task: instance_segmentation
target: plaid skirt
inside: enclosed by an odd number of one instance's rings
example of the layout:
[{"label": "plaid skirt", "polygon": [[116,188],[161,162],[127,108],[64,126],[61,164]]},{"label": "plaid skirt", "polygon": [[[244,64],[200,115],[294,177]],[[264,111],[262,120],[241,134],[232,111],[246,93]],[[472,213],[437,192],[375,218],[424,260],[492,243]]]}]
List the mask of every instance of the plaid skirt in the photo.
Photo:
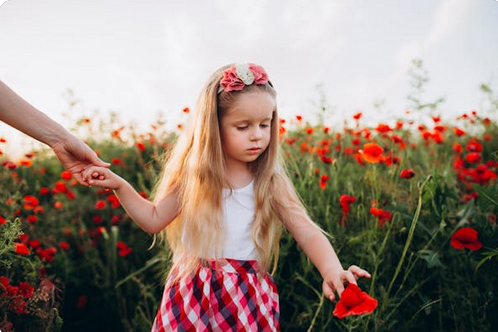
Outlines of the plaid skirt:
[{"label": "plaid skirt", "polygon": [[230,259],[223,259],[217,261],[209,260],[199,268],[195,275],[173,282],[173,275],[168,279],[159,310],[153,324],[152,332],[175,331],[215,332],[236,331],[266,331],[270,332],[279,331],[279,305],[278,292],[272,277],[268,274],[263,277],[258,278],[258,270],[257,261],[251,260],[247,261]]}]

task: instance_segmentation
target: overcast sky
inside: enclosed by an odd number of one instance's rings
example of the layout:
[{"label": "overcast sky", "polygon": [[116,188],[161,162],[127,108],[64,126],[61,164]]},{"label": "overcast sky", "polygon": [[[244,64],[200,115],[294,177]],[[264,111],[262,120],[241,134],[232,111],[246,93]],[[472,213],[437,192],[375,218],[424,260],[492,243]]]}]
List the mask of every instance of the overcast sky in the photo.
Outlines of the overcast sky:
[{"label": "overcast sky", "polygon": [[[481,108],[482,96],[478,88],[481,83],[491,83],[498,91],[498,1],[494,0],[350,0],[254,0],[248,1],[226,0],[185,0],[181,1],[135,0],[10,0],[0,6],[0,79],[31,103],[65,125],[72,125],[61,115],[69,109],[63,95],[69,87],[82,102],[77,112],[88,116],[98,109],[104,115],[110,110],[118,111],[123,120],[132,121],[145,127],[155,119],[158,111],[164,112],[170,124],[177,124],[184,106],[193,106],[204,82],[215,69],[229,62],[255,62],[265,67],[278,93],[278,102],[281,115],[288,118],[298,114],[311,119],[320,95],[317,84],[335,112],[334,122],[362,110],[367,120],[401,116],[409,105],[406,96],[410,92],[408,73],[413,58],[422,58],[431,80],[427,87],[426,100],[442,96],[447,99],[438,112],[448,119],[467,111]],[[0,124],[0,134],[21,141],[26,139]],[[373,107],[374,102],[381,102],[380,112]]]}]

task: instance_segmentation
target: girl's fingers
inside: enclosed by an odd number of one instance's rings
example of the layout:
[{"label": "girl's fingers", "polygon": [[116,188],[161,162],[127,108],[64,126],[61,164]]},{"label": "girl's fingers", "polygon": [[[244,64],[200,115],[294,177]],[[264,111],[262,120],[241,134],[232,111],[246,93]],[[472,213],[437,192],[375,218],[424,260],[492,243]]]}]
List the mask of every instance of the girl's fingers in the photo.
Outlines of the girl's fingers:
[{"label": "girl's fingers", "polygon": [[368,272],[362,269],[355,265],[353,265],[349,267],[348,270],[349,271],[354,274],[355,278],[363,277],[370,278],[371,276]]},{"label": "girl's fingers", "polygon": [[327,297],[330,301],[334,301],[335,299],[334,289],[325,281],[324,283],[323,281],[323,286],[322,286],[325,297]]},{"label": "girl's fingers", "polygon": [[352,272],[348,270],[344,272],[344,279],[349,283],[357,284],[356,282],[356,278],[353,272]]},{"label": "girl's fingers", "polygon": [[335,289],[339,296],[341,296],[341,295],[344,290],[344,285],[342,280],[338,281],[340,282],[336,282],[336,284],[334,284]]},{"label": "girl's fingers", "polygon": [[82,171],[82,177],[86,179],[90,178],[92,174],[94,171],[93,167],[91,166],[87,168]]},{"label": "girl's fingers", "polygon": [[104,178],[104,180],[96,179],[92,179],[88,181],[92,186],[101,187],[107,187],[108,183]]}]

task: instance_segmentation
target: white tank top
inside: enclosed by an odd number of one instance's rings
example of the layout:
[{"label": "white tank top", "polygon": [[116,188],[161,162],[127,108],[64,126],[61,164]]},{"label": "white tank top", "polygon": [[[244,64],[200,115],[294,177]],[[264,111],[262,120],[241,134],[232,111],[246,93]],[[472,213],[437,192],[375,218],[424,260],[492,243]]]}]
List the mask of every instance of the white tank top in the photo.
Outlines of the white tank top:
[{"label": "white tank top", "polygon": [[252,236],[252,225],[254,221],[255,214],[254,185],[252,180],[248,185],[242,188],[232,190],[224,189],[222,193],[223,203],[224,220],[226,224],[225,244],[222,248],[221,257],[242,260],[257,260],[257,251]]}]

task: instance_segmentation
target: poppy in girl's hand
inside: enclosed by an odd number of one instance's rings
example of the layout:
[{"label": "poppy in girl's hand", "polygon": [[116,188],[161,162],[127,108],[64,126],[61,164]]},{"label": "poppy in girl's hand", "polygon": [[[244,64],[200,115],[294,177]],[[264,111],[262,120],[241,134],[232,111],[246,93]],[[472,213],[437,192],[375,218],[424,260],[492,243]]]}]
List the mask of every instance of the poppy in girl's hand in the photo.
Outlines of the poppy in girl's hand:
[{"label": "poppy in girl's hand", "polygon": [[357,285],[350,283],[343,292],[332,314],[340,319],[344,317],[351,315],[359,315],[373,312],[377,306],[378,303],[377,300],[368,295],[367,293],[362,291]]}]

